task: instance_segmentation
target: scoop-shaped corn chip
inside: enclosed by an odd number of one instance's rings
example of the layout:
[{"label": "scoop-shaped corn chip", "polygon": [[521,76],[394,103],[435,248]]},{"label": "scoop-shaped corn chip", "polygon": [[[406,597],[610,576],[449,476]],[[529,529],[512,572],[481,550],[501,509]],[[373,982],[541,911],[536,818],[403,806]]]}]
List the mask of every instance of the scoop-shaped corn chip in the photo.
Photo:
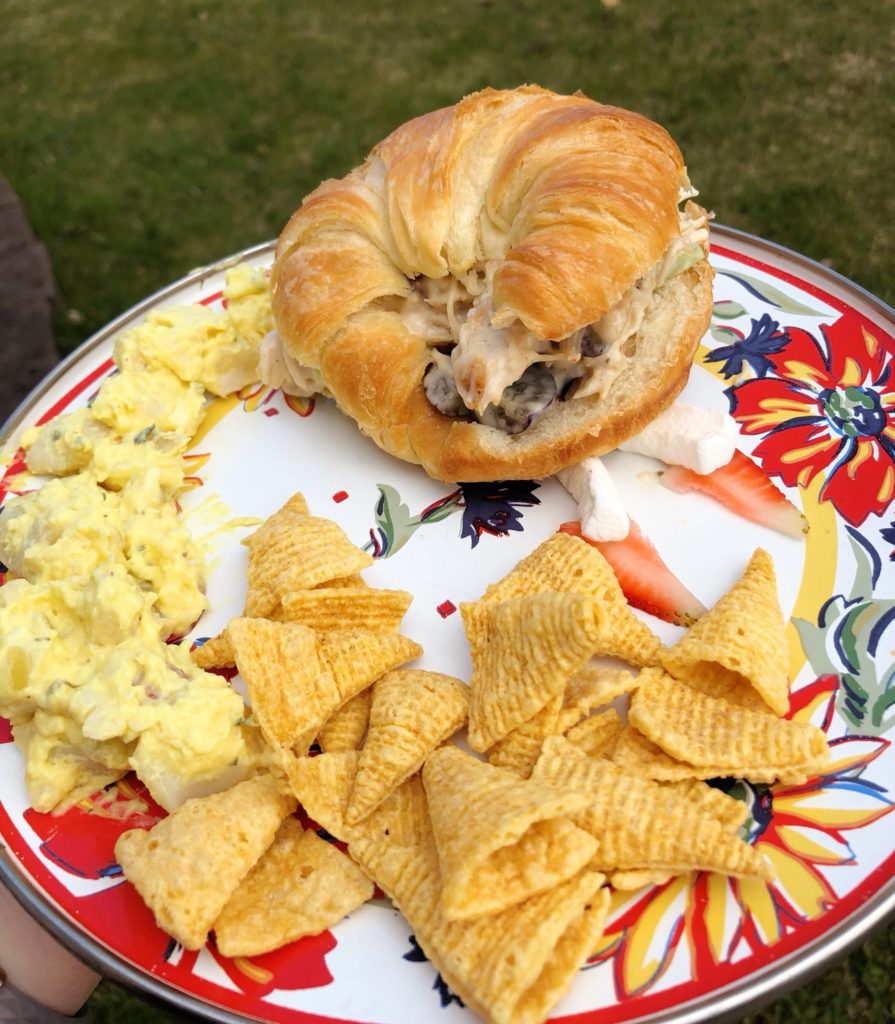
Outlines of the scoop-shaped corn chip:
[{"label": "scoop-shaped corn chip", "polygon": [[295,492],[284,504],[279,511],[300,515],[310,515],[309,507],[304,496],[301,492]]},{"label": "scoop-shaped corn chip", "polygon": [[737,680],[725,671],[715,675],[711,669],[693,676],[688,675],[682,681],[695,690],[707,696],[725,700],[729,704],[751,711],[760,712],[772,717],[774,713],[755,688],[745,679]]},{"label": "scoop-shaped corn chip", "polygon": [[579,749],[591,757],[606,758],[611,759],[619,738],[624,732],[626,727],[613,707],[585,719],[570,729],[565,737]]},{"label": "scoop-shaped corn chip", "polygon": [[311,819],[337,839],[347,841],[351,830],[345,822],[345,812],[359,761],[359,751],[340,751],[309,757],[305,756],[292,759],[285,765],[293,793]]},{"label": "scoop-shaped corn chip", "polygon": [[295,818],[289,817],[280,827],[271,845],[233,893],[214,924],[217,949],[227,957],[260,955],[307,935],[315,935],[336,924],[346,915],[372,897],[374,888],[365,874],[332,844],[323,840],[312,831],[305,831]]},{"label": "scoop-shaped corn chip", "polygon": [[273,515],[245,542],[249,548],[248,565],[248,586],[245,615],[251,617],[267,616],[278,606],[286,594],[312,588],[334,579],[349,576],[372,564],[372,558],[353,544],[338,525],[330,520],[312,516],[286,507]]},{"label": "scoop-shaped corn chip", "polygon": [[127,879],[133,884],[154,915],[159,926],[189,950],[199,949],[233,891],[270,845],[283,819],[295,808],[294,798],[284,795],[275,780],[267,774],[243,782],[223,792],[189,800],[149,831],[137,829],[124,832],[115,843],[115,855]]},{"label": "scoop-shaped corn chip", "polygon": [[389,672],[374,684],[367,735],[347,811],[348,823],[355,823],[373,812],[391,792],[420,768],[430,752],[455,733],[466,721],[468,706],[468,688],[460,679],[419,669]]},{"label": "scoop-shaped corn chip", "polygon": [[660,652],[659,660],[666,671],[711,696],[728,698],[734,704],[747,703],[749,690],[756,692],[769,709],[782,717],[788,710],[789,682],[787,674],[788,656],[784,621],[777,594],[776,578],[772,558],[763,550],[757,548],[738,582],[712,609],[702,616],[672,648]]},{"label": "scoop-shaped corn chip", "polygon": [[369,587],[326,587],[286,594],[281,598],[283,620],[299,622],[320,632],[339,630],[363,630],[389,632],[397,632],[403,617],[412,600],[412,595],[406,591],[378,589]]},{"label": "scoop-shaped corn chip", "polygon": [[269,743],[275,746],[296,746],[306,748],[332,713],[385,672],[420,653],[419,645],[397,634],[374,634],[366,632],[338,632],[321,635],[298,623],[279,623],[261,619],[241,618],[230,621],[228,631],[235,650],[237,664],[246,684],[253,713]]},{"label": "scoop-shaped corn chip", "polygon": [[523,778],[528,778],[540,752],[543,739],[557,732],[564,694],[558,693],[531,719],[514,729],[489,749],[487,756],[490,764],[513,772]]},{"label": "scoop-shaped corn chip", "polygon": [[563,792],[528,781],[483,762],[450,745],[435,750],[426,761],[423,776],[442,875],[442,908],[447,919],[458,920],[496,913],[567,880],[584,867],[596,851],[593,838],[574,826],[566,816],[588,804],[587,794]]},{"label": "scoop-shaped corn chip", "polygon": [[348,576],[331,579],[316,585],[315,590],[346,588],[358,589],[359,588],[367,588],[369,585],[360,574],[356,573]]},{"label": "scoop-shaped corn chip", "polygon": [[638,666],[655,664],[660,641],[632,612],[610,565],[598,550],[579,538],[560,532],[545,541],[520,563],[501,581],[488,587],[481,600],[488,604],[537,593],[572,593],[599,598],[605,608],[605,628],[591,653],[616,657]]},{"label": "scoop-shaped corn chip", "polygon": [[358,832],[349,843],[349,852],[387,894],[410,923],[420,947],[454,993],[489,1024],[540,1024],[571,985],[577,972],[596,945],[602,933],[609,904],[609,888],[601,888],[605,876],[585,870],[557,886],[504,911],[466,921],[449,921],[443,914],[438,856],[419,777],[414,776],[393,792],[376,813],[357,826]]},{"label": "scoop-shaped corn chip", "polygon": [[[264,522],[255,532],[244,539],[242,543],[251,550],[253,546],[263,548],[271,537],[287,534],[290,525],[299,519],[311,515],[306,499],[300,492],[296,492],[284,504],[281,508]],[[262,584],[264,574],[252,569],[252,554],[249,559],[247,604],[244,614],[268,617],[273,617],[279,603],[275,592],[268,593]]]},{"label": "scoop-shaped corn chip", "polygon": [[480,602],[461,606],[465,630],[469,640],[473,665],[469,722],[469,742],[473,749],[484,751],[539,712],[553,697],[562,692],[569,677],[587,661],[605,624],[602,608],[598,600],[573,594],[544,593],[493,604]]},{"label": "scoop-shaped corn chip", "polygon": [[763,777],[770,770],[783,775],[795,771],[820,769],[828,762],[829,750],[824,733],[812,724],[777,719],[764,713],[746,710],[698,692],[668,676],[663,676],[636,691],[630,700],[628,717],[630,724],[672,757],[699,766],[711,766],[716,774],[756,779],[756,772]]},{"label": "scoop-shaped corn chip", "polygon": [[252,713],[270,745],[290,747],[298,742],[318,718],[322,721],[339,705],[338,691],[331,676],[323,670],[317,657],[317,636],[312,630],[297,624],[280,624],[263,619],[237,618],[228,625],[228,634],[234,647],[236,663],[247,687]]},{"label": "scoop-shaped corn chip", "polygon": [[635,891],[650,885],[663,885],[673,877],[675,873],[646,869],[638,869],[612,872],[608,877],[609,884],[618,891]]},{"label": "scoop-shaped corn chip", "polygon": [[706,779],[716,777],[718,773],[709,767],[700,768],[685,762],[675,760],[631,726],[623,726],[610,752],[604,755],[619,766],[638,773],[649,779],[666,782]]},{"label": "scoop-shaped corn chip", "polygon": [[721,824],[735,831],[744,823],[749,813],[747,804],[743,801],[732,798],[721,790],[697,779],[686,779],[668,784],[716,818]]},{"label": "scoop-shaped corn chip", "polygon": [[331,673],[337,684],[340,698],[338,707],[388,672],[421,655],[424,649],[416,642],[400,634],[394,633],[375,633],[364,630],[331,631],[318,637],[318,652],[321,662]]},{"label": "scoop-shaped corn chip", "polygon": [[[734,775],[727,766],[695,765],[673,758],[633,727],[626,726],[619,735],[610,753],[603,755],[618,765],[641,774],[646,778],[667,783],[682,783],[686,781],[705,780]],[[743,776],[756,783],[771,783],[778,781],[787,785],[799,785],[806,781],[815,770],[810,765],[784,770],[768,766],[754,765],[749,768],[748,776]]]},{"label": "scoop-shaped corn chip", "polygon": [[692,870],[707,870],[740,877],[772,878],[771,868],[758,851],[740,839],[714,817],[674,787],[661,785],[629,772],[606,760],[590,758],[562,737],[547,739],[532,777],[548,785],[588,793],[592,799],[586,809],[573,815],[573,821],[597,837],[599,850],[590,865],[605,870],[651,869],[680,873]]},{"label": "scoop-shaped corn chip", "polygon": [[638,677],[627,670],[593,664],[587,664],[568,681],[559,718],[556,733],[565,733],[583,719],[592,711],[605,705],[631,691],[638,683]]},{"label": "scoop-shaped corn chip", "polygon": [[418,843],[431,832],[424,791],[419,776],[413,776],[389,795],[376,813],[354,825],[348,825],[345,815],[361,755],[355,750],[294,759],[288,769],[292,790],[310,818],[336,838],[349,843],[360,837],[389,837],[389,841],[398,846],[410,846]]},{"label": "scoop-shaped corn chip", "polygon": [[359,749],[366,734],[372,697],[372,688],[367,688],[357,694],[338,709],[322,727],[317,738],[320,748],[325,752],[330,752]]},{"label": "scoop-shaped corn chip", "polygon": [[[248,772],[252,774],[261,771],[271,771],[270,765],[275,762],[274,749],[270,747],[258,724],[251,716],[250,710],[246,707],[243,720],[239,728],[245,747],[245,753],[242,759]],[[282,780],[282,773],[271,772],[278,778]],[[289,787],[285,787],[287,792]]]},{"label": "scoop-shaped corn chip", "polygon": [[578,538],[559,532],[550,537],[524,558],[499,582],[489,585],[481,599],[485,603],[495,603],[518,597],[541,593],[560,593],[564,592],[593,595],[599,591],[604,575],[598,551]]},{"label": "scoop-shaped corn chip", "polygon": [[197,666],[204,669],[235,667],[235,653],[226,628],[219,635],[210,638],[203,644],[190,651],[192,659]]}]

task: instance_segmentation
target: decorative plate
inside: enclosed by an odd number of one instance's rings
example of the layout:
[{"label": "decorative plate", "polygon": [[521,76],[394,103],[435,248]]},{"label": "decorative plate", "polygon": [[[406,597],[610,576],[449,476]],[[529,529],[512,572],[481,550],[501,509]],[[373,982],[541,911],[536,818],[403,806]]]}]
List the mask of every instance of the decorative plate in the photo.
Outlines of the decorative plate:
[{"label": "decorative plate", "polygon": [[[716,271],[714,316],[683,399],[731,411],[741,429],[740,445],[808,517],[807,540],[790,539],[734,516],[704,496],[673,494],[658,484],[658,462],[614,452],[606,460],[632,515],[682,582],[708,606],[732,585],[757,545],[774,555],[790,639],[791,717],[814,722],[826,731],[834,754],[829,773],[796,788],[739,786],[751,812],[751,838],[777,870],[772,885],[701,873],[615,897],[606,934],[552,1018],[566,1022],[701,1021],[743,1012],[806,977],[867,934],[895,908],[895,824],[891,788],[895,772],[895,571],[895,313],[827,269],[757,239],[715,227],[712,258]],[[20,759],[6,722],[0,722],[0,876],[31,912],[99,970],[209,1018],[225,1021],[412,1023],[474,1020],[427,963],[402,916],[386,905],[367,905],[330,931],[249,960],[224,958],[211,946],[187,953],[162,933],[113,860],[114,839],[134,821],[125,810],[86,800],[59,818],[33,812],[27,806]],[[457,609],[575,514],[574,504],[554,481],[449,487],[381,453],[328,401],[300,401],[260,388],[214,401],[192,451],[194,486],[182,501],[193,521],[207,529],[234,515],[265,517],[297,489],[304,492],[314,513],[332,517],[376,559],[366,576],[374,585],[407,589],[416,595],[403,629],[426,647],[422,665],[468,678],[468,653]],[[71,356],[19,409],[4,432],[12,454],[19,429],[86,402],[110,370],[113,338],[158,303],[219,302],[224,270],[231,260],[185,278],[122,316]],[[222,533],[209,589],[211,606],[192,636],[211,636],[244,605],[240,531]],[[23,485],[20,452],[1,466],[0,501]],[[260,266],[271,262],[271,244],[240,255]],[[650,619],[666,643],[680,631]]]}]

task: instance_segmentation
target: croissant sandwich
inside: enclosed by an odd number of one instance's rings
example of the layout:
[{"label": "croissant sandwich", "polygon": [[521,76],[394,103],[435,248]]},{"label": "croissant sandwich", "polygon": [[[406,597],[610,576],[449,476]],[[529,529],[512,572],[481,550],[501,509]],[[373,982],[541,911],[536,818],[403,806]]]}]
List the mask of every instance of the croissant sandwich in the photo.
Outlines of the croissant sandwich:
[{"label": "croissant sandwich", "polygon": [[272,278],[275,331],[261,347],[264,381],[296,394],[327,393],[382,449],[447,482],[538,478],[620,445],[670,404],[685,384],[697,344],[709,323],[711,300],[707,213],[696,205],[680,151],[665,130],[642,115],[527,85],[510,91],[483,90],[448,108],[418,117],[400,127],[374,148],[364,163],[339,180],[327,180],[306,198],[279,238]]}]

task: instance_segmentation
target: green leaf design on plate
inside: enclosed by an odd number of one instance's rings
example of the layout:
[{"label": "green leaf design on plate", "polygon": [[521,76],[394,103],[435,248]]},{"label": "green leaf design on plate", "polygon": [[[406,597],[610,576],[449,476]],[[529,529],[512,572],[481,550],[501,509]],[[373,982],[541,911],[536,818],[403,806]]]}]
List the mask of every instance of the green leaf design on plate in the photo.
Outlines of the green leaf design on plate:
[{"label": "green leaf design on plate", "polygon": [[437,522],[447,518],[455,512],[461,503],[462,497],[460,490],[458,490],[444,500],[436,503],[422,512],[418,518],[420,524],[427,524]]},{"label": "green leaf design on plate", "polygon": [[747,310],[739,303],[732,300],[722,300],[714,303],[712,312],[714,317],[722,319],[735,319],[743,316],[747,314]]},{"label": "green leaf design on plate", "polygon": [[390,485],[380,484],[376,486],[380,496],[376,503],[374,512],[376,527],[380,532],[384,549],[383,553],[392,554],[401,548],[413,534],[415,528],[411,522],[411,516],[408,506],[403,503],[397,490]]},{"label": "green leaf design on plate", "polygon": [[432,503],[417,515],[412,515],[395,488],[386,484],[380,484],[376,486],[380,494],[374,508],[375,527],[370,531],[371,540],[365,545],[364,550],[372,552],[374,558],[388,558],[403,547],[419,527],[446,519],[458,509],[462,501],[462,490],[458,489]]},{"label": "green leaf design on plate", "polygon": [[793,622],[812,670],[818,675],[838,675],[841,684],[836,697],[837,710],[849,724],[850,731],[868,736],[880,736],[895,727],[895,662],[881,669],[872,653],[878,645],[882,632],[895,615],[895,600],[874,598],[872,594],[874,571],[872,559],[863,544],[850,531],[849,540],[854,556],[856,569],[850,596],[836,595],[820,609],[817,624],[796,617]]},{"label": "green leaf design on plate", "polygon": [[754,296],[784,312],[815,317],[824,316],[820,312],[797,301],[775,287],[766,282],[745,274],[720,271],[718,273],[739,283]]},{"label": "green leaf design on plate", "polygon": [[733,329],[725,326],[712,323],[710,329],[711,336],[716,341],[724,345],[728,345],[742,340],[741,335]]}]

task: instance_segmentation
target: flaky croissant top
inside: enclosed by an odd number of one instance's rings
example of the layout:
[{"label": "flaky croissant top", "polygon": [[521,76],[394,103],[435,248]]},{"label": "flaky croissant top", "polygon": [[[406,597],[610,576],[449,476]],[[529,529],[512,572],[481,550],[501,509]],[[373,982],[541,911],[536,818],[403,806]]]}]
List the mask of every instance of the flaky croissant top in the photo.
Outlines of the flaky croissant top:
[{"label": "flaky croissant top", "polygon": [[692,194],[680,151],[663,128],[636,113],[528,86],[508,91],[486,90],[404,124],[373,149],[366,161],[342,179],[326,181],[306,198],[279,238],[272,280],[274,316],[291,374],[298,387],[324,391],[382,448],[445,481],[540,477],[616,446],[665,408],[684,384],[695,347],[707,326],[712,297],[704,210],[680,200]]}]

